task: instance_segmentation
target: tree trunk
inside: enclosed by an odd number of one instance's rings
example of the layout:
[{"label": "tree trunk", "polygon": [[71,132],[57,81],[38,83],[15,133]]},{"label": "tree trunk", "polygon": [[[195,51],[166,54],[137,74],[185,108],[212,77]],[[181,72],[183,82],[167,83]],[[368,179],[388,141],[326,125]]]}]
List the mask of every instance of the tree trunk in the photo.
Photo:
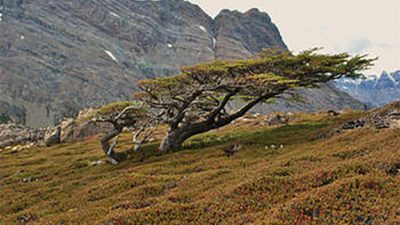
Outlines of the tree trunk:
[{"label": "tree trunk", "polygon": [[102,148],[109,161],[113,164],[117,164],[119,163],[115,153],[114,151],[114,147],[116,146],[111,146],[109,143],[109,141],[117,136],[121,133],[122,129],[118,128],[116,128],[108,134],[104,136],[101,140],[101,142]]},{"label": "tree trunk", "polygon": [[165,152],[171,150],[176,150],[181,149],[183,142],[187,139],[182,139],[181,135],[182,135],[180,130],[178,128],[177,130],[171,131],[168,132],[166,136],[162,141],[159,148],[160,152]]},{"label": "tree trunk", "polygon": [[187,127],[174,129],[169,131],[166,136],[162,141],[159,148],[161,152],[164,152],[170,150],[178,150],[182,148],[182,145],[184,141],[195,135],[209,131],[218,128],[215,123],[210,123],[206,121],[205,122],[201,122]]},{"label": "tree trunk", "polygon": [[159,148],[161,153],[170,150],[176,150],[181,149],[183,142],[192,136],[206,132],[225,126],[229,124],[236,119],[241,117],[252,108],[261,101],[273,97],[277,94],[269,94],[267,95],[263,95],[253,100],[236,112],[223,118],[217,119],[216,121],[215,117],[219,114],[212,113],[209,119],[199,122],[183,127],[171,127],[166,136],[162,141]]}]

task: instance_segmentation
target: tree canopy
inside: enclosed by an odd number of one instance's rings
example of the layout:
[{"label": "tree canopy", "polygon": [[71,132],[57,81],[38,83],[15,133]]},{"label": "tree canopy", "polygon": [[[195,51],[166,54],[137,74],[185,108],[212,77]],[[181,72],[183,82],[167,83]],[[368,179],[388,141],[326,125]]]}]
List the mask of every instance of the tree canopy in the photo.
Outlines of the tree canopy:
[{"label": "tree canopy", "polygon": [[[375,59],[371,59],[364,55],[351,56],[347,53],[333,54],[320,54],[316,48],[296,54],[290,52],[266,51],[251,59],[232,61],[217,61],[210,63],[184,67],[181,74],[173,77],[168,77],[139,81],[138,85],[142,92],[135,94],[136,98],[158,112],[157,118],[162,122],[169,125],[169,130],[167,135],[160,147],[161,151],[180,147],[183,141],[194,135],[227,125],[234,120],[242,116],[258,103],[274,98],[278,98],[298,87],[315,88],[320,84],[343,77],[350,78],[357,78],[362,76],[361,71],[365,70],[372,66]],[[243,107],[231,112],[227,112],[226,105],[236,97],[244,97],[246,103]]]}]

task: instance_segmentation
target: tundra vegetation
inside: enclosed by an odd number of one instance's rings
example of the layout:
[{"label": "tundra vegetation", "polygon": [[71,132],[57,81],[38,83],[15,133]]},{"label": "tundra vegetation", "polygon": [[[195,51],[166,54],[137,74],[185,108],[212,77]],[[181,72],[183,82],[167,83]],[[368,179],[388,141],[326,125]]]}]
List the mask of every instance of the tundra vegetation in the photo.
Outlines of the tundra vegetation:
[{"label": "tundra vegetation", "polygon": [[[104,154],[99,150],[98,139],[92,139],[85,142],[58,145],[47,148],[34,147],[16,152],[7,149],[0,152],[0,225],[25,224],[213,224],[397,224],[400,220],[400,154],[399,129],[355,129],[324,138],[319,138],[321,133],[327,133],[349,121],[364,117],[365,112],[346,112],[334,117],[326,113],[295,114],[288,125],[273,127],[258,125],[245,126],[239,122],[228,125],[215,132],[209,132],[191,138],[184,143],[184,150],[156,157],[156,143],[144,144],[143,149],[148,155],[144,163],[140,161],[141,154],[130,150],[126,151],[129,158],[116,166],[95,163],[102,160]],[[242,148],[230,158],[226,157],[223,150],[235,141],[240,139]],[[116,149],[131,149],[131,134],[122,133]],[[284,148],[265,148],[267,146],[283,144]]]}]

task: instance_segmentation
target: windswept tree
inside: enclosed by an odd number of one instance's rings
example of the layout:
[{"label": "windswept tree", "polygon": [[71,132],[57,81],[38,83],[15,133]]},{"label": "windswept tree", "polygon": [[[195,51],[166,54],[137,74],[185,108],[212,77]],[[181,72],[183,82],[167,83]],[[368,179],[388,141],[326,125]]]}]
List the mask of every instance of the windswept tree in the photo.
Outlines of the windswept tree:
[{"label": "windswept tree", "polygon": [[[364,55],[351,57],[348,53],[334,54],[321,54],[317,52],[318,48],[295,54],[289,52],[267,51],[252,59],[235,61],[218,61],[211,63],[192,66],[182,68],[182,73],[178,76],[139,81],[138,85],[142,92],[135,94],[136,98],[146,104],[158,113],[158,119],[169,126],[168,132],[160,146],[160,151],[181,148],[183,142],[194,135],[209,131],[227,125],[236,119],[242,116],[260,102],[265,102],[273,98],[279,98],[299,87],[316,88],[320,84],[343,77],[352,78],[357,78],[361,76],[360,72],[372,66],[374,59],[370,59]],[[241,98],[246,103],[240,108],[231,112],[227,111],[227,106],[234,98]]]},{"label": "windswept tree", "polygon": [[[135,145],[134,149],[136,151],[140,150],[141,145],[145,142],[150,135],[151,131],[150,125],[152,125],[151,118],[146,108],[142,104],[135,102],[115,102],[104,106],[94,111],[92,115],[90,115],[91,122],[98,123],[108,123],[112,125],[111,131],[103,136],[101,139],[102,148],[107,157],[108,161],[113,164],[119,164],[119,158],[114,150],[117,143],[117,139],[125,127],[134,130],[134,133],[132,141]],[[114,141],[110,144],[113,139]]]}]

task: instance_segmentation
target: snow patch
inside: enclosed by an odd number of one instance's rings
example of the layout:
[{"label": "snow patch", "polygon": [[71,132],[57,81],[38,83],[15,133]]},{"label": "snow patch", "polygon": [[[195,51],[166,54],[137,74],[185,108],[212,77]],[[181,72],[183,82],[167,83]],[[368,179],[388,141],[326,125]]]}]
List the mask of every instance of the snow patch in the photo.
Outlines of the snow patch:
[{"label": "snow patch", "polygon": [[167,46],[168,48],[172,48],[174,46],[171,44],[167,44]]},{"label": "snow patch", "polygon": [[21,35],[20,39],[23,40],[25,39],[25,36],[23,35]]},{"label": "snow patch", "polygon": [[3,14],[0,12],[0,23],[2,20]]},{"label": "snow patch", "polygon": [[360,85],[362,81],[362,79],[345,79],[344,78],[343,83],[347,84],[351,84]]},{"label": "snow patch", "polygon": [[389,79],[394,83],[396,83],[396,81],[391,74],[388,74]]},{"label": "snow patch", "polygon": [[374,75],[367,75],[366,78],[366,80],[373,80],[374,81],[378,79],[378,76]]},{"label": "snow patch", "polygon": [[120,15],[117,14],[113,12],[110,12],[110,15],[114,16],[118,18],[120,18]]},{"label": "snow patch", "polygon": [[199,25],[199,27],[202,31],[207,32],[206,28],[203,26]]},{"label": "snow patch", "polygon": [[216,47],[216,45],[217,41],[215,37],[213,37],[212,40],[212,46],[214,50]]},{"label": "snow patch", "polygon": [[115,62],[118,62],[117,58],[109,51],[105,50],[103,51],[110,56]]}]

